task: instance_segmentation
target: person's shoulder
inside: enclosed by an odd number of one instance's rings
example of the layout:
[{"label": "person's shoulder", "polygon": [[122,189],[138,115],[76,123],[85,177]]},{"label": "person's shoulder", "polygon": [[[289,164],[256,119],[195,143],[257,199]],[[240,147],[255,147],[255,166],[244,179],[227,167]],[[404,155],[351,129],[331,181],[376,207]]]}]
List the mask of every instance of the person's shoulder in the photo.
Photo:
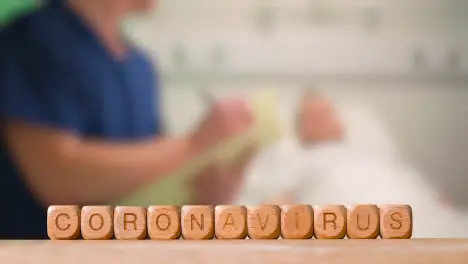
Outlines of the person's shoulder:
[{"label": "person's shoulder", "polygon": [[[16,18],[3,29],[1,34],[2,42],[9,46],[24,51],[32,46],[45,48],[50,50],[58,48],[63,50],[66,46],[60,40],[68,32],[64,18],[58,11],[47,6],[45,6]],[[35,51],[32,48],[30,52]]]},{"label": "person's shoulder", "polygon": [[135,57],[142,62],[146,63],[147,64],[152,64],[152,60],[149,58],[148,54],[145,50],[140,47],[135,45],[131,45],[131,47],[133,51]]},{"label": "person's shoulder", "polygon": [[135,68],[138,69],[138,73],[142,79],[149,80],[152,84],[152,88],[158,85],[160,80],[159,71],[159,67],[158,67],[156,59],[150,56],[149,54],[139,47],[132,46],[132,63]]},{"label": "person's shoulder", "polygon": [[157,63],[155,59],[156,58],[151,57],[149,53],[147,52],[142,48],[138,46],[132,45],[131,47],[133,55],[138,63],[142,66],[147,68],[151,70],[152,71],[156,71],[158,67]]},{"label": "person's shoulder", "polygon": [[44,6],[27,13],[21,15],[17,17],[7,24],[2,30],[3,33],[11,36],[14,35],[20,36],[19,35],[25,36],[30,35],[34,33],[41,33],[36,30],[41,29],[46,30],[48,26],[55,24],[59,18],[59,16],[50,8]]}]

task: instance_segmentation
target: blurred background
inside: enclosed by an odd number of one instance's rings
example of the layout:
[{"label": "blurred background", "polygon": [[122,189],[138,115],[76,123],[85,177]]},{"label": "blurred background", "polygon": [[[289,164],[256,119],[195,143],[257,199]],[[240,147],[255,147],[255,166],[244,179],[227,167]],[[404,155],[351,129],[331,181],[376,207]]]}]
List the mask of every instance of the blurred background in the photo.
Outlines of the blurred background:
[{"label": "blurred background", "polygon": [[468,34],[466,30],[468,1],[460,0],[281,0],[245,0],[229,1],[207,0],[172,0],[160,2],[160,8],[154,15],[129,21],[125,26],[128,34],[150,53],[163,73],[162,78],[167,128],[170,133],[178,134],[189,131],[203,111],[203,103],[200,99],[199,92],[207,90],[217,94],[236,93],[250,94],[265,88],[273,90],[278,96],[282,121],[286,128],[291,127],[298,99],[306,84],[325,92],[337,102],[359,104],[376,113],[384,120],[403,153],[423,174],[426,179],[440,187],[460,203],[468,203],[468,135]]},{"label": "blurred background", "polygon": [[[165,119],[168,132],[172,134],[182,134],[190,130],[202,113],[204,108],[201,92],[224,94],[232,93],[251,94],[266,88],[277,94],[282,122],[285,128],[291,128],[298,100],[306,85],[326,93],[338,103],[352,103],[364,106],[377,114],[387,124],[401,151],[423,174],[427,181],[437,185],[458,202],[468,204],[468,134],[468,42],[467,21],[468,1],[462,0],[244,0],[229,1],[209,0],[160,0],[160,7],[154,14],[129,20],[124,26],[128,35],[150,54],[161,71]],[[2,23],[14,14],[27,10],[37,3],[33,0],[2,0],[0,6]]]}]

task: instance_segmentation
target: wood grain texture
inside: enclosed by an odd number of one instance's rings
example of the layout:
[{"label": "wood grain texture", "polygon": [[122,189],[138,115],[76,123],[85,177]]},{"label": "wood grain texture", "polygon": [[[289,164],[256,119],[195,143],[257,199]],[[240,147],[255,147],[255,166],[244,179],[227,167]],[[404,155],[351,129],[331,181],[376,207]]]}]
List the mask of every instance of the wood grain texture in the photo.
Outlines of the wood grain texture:
[{"label": "wood grain texture", "polygon": [[281,207],[281,237],[285,239],[308,239],[312,238],[314,230],[314,213],[311,205],[288,205]]},{"label": "wood grain texture", "polygon": [[406,239],[412,237],[412,210],[410,206],[406,205],[385,205],[380,207],[380,234],[381,238],[390,239]]},{"label": "wood grain texture", "polygon": [[181,235],[181,216],[180,207],[176,206],[149,206],[147,213],[147,220],[148,234],[150,239],[159,240],[178,239]]},{"label": "wood grain texture", "polygon": [[114,218],[113,213],[113,206],[84,206],[81,210],[81,235],[83,239],[90,240],[107,240],[113,238],[114,234],[114,229],[113,222]]},{"label": "wood grain texture", "polygon": [[69,206],[65,205],[61,206],[59,205],[57,206],[49,206],[47,213],[47,230],[49,238],[53,240],[58,240],[77,239],[80,235],[80,207],[71,205]]},{"label": "wood grain texture", "polygon": [[247,234],[247,215],[246,217],[247,212],[246,207],[243,206],[227,205],[225,206],[216,206],[215,211],[215,235],[217,239],[242,239],[246,238]]},{"label": "wood grain texture", "polygon": [[346,208],[342,205],[325,205],[323,206],[314,206],[314,229],[315,237],[319,239],[341,239],[346,236],[347,228],[347,213]]},{"label": "wood grain texture", "polygon": [[131,206],[117,206],[114,211],[114,230],[115,238],[119,240],[136,240],[145,239],[147,235],[147,209],[143,207]]},{"label": "wood grain texture", "polygon": [[461,264],[468,263],[468,240],[444,239],[433,239],[389,240],[384,239],[368,240],[353,240],[349,239],[339,240],[283,240],[214,240],[120,241],[86,241],[82,240],[70,241],[0,241],[0,263],[47,264],[67,264],[108,263],[118,264],[147,263],[196,264],[216,264],[220,262],[224,264],[282,264],[286,263],[305,264],[311,263],[332,264],[396,264],[448,264]]},{"label": "wood grain texture", "polygon": [[247,218],[248,234],[249,238],[254,239],[276,239],[280,236],[281,230],[281,212],[279,207],[275,205],[262,205],[260,206],[251,206],[247,207]]},{"label": "wood grain texture", "polygon": [[192,239],[199,240],[212,239],[214,236],[214,206],[203,206],[182,206],[181,216],[182,220],[181,221],[182,237],[185,239]]},{"label": "wood grain texture", "polygon": [[379,213],[379,208],[375,205],[356,205],[354,206],[349,206],[347,214],[347,234],[348,238],[355,239],[375,239],[379,234],[379,220],[380,222]]}]

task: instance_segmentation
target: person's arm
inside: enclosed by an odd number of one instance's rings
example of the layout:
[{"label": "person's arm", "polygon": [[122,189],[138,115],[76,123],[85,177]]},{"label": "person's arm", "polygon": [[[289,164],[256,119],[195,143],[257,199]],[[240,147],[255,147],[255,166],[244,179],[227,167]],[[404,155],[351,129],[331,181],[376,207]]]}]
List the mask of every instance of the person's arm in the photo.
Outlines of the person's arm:
[{"label": "person's arm", "polygon": [[[206,149],[228,138],[244,132],[250,127],[252,120],[250,112],[243,101],[233,101],[216,103],[196,131],[186,140],[155,138],[133,143],[121,143],[88,139],[86,136],[95,114],[88,106],[94,98],[97,88],[84,86],[82,78],[87,78],[76,71],[75,61],[67,61],[74,56],[66,56],[66,51],[57,52],[56,42],[48,43],[48,38],[41,35],[26,37],[20,34],[0,43],[0,115],[2,138],[7,145],[23,180],[37,199],[45,205],[56,204],[81,204],[110,203],[152,180],[162,176],[188,161],[197,154],[199,150]],[[3,177],[14,177],[17,175],[6,175]]]},{"label": "person's arm", "polygon": [[26,183],[38,199],[45,205],[56,204],[76,204],[99,203],[114,201],[123,197],[137,188],[142,186],[163,176],[193,158],[197,152],[191,143],[186,139],[155,138],[150,140],[132,143],[117,143],[96,141],[83,139],[66,132],[52,130],[30,125],[21,122],[7,121],[5,128],[5,139]]},{"label": "person's arm", "polygon": [[[93,94],[91,90],[83,90],[87,87],[77,87],[77,83],[81,83],[79,72],[74,72],[73,61],[64,60],[63,53],[57,53],[54,45],[40,35],[30,39],[14,31],[8,31],[8,37],[2,32],[0,55],[0,125],[2,140],[7,146],[20,175],[32,194],[44,205],[63,204],[110,203],[151,180],[162,176],[195,155],[187,140],[157,139],[150,139],[144,142],[132,143],[117,143],[96,141],[83,138],[89,121],[93,116],[86,107]],[[13,177],[16,175],[0,175],[0,177]]]}]

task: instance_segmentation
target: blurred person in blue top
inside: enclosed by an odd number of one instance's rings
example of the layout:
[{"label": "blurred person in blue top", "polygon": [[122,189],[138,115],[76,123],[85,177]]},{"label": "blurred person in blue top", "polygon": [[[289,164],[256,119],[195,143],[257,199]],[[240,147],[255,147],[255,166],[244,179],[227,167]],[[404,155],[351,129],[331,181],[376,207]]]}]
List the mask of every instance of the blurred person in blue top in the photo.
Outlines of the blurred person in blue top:
[{"label": "blurred person in blue top", "polygon": [[[124,197],[138,188],[162,177],[220,141],[235,136],[249,128],[252,123],[251,113],[243,100],[233,99],[215,102],[196,130],[183,138],[173,138],[163,135],[159,102],[160,96],[156,71],[147,57],[122,36],[120,24],[129,14],[139,14],[152,10],[156,2],[152,0],[80,0],[58,1],[54,0],[32,12],[13,21],[0,33],[0,112],[2,137],[0,143],[0,206],[2,213],[0,220],[0,239],[46,239],[46,206],[73,204],[79,205],[106,204]],[[194,203],[205,204],[227,203],[234,192],[247,159],[229,168],[210,167],[193,183]]]}]

